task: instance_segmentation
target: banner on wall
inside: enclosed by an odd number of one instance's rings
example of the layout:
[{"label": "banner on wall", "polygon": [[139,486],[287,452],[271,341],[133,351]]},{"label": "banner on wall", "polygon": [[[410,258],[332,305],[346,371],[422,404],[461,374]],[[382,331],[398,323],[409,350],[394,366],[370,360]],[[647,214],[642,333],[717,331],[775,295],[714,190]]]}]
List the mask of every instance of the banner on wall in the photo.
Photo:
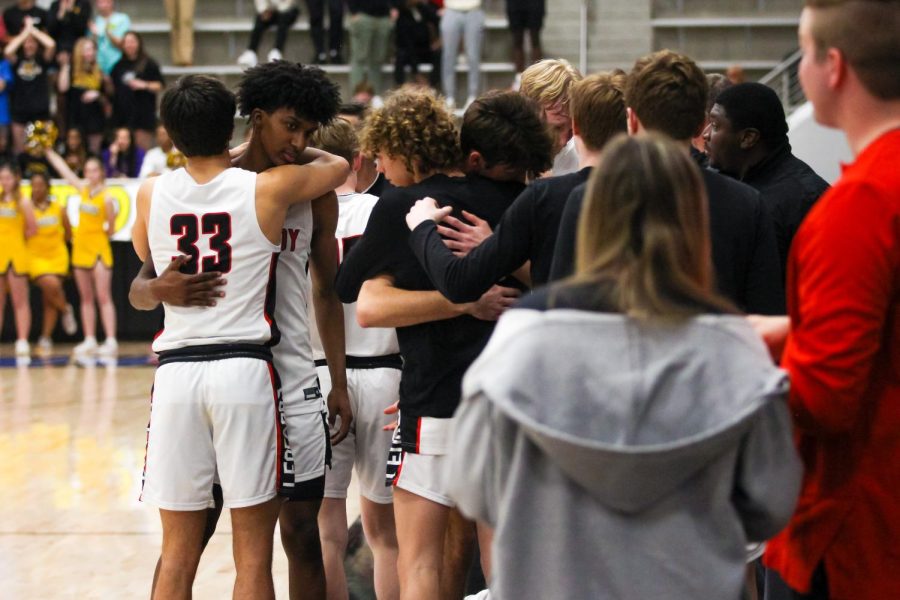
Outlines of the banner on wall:
[{"label": "banner on wall", "polygon": [[[139,187],[143,180],[139,179],[107,179],[106,184],[106,194],[116,207],[115,231],[111,237],[111,241],[118,241],[127,242],[131,241],[131,233],[136,215],[136,197]],[[73,228],[77,227],[79,218],[79,207],[81,199],[80,190],[60,179],[53,179],[51,183],[50,195],[65,205],[68,217]],[[23,194],[30,196],[30,182],[22,181],[22,188]]]}]

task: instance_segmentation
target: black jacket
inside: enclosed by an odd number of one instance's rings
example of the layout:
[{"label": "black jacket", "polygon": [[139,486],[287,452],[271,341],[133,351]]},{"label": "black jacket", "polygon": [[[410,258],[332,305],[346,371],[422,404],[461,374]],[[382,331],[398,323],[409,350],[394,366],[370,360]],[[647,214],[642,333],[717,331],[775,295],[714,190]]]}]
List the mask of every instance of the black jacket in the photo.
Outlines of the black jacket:
[{"label": "black jacket", "polygon": [[818,199],[829,187],[828,183],[813,171],[811,167],[792,154],[790,144],[786,142],[748,171],[742,181],[759,191],[762,200],[773,220],[782,269],[785,272],[791,242],[806,215]]},{"label": "black jacket", "polygon": [[[704,168],[702,172],[709,201],[709,219],[714,271],[718,291],[746,312],[760,314],[785,314],[785,296],[782,270],[778,261],[777,245],[771,218],[763,205],[758,192],[748,186]],[[575,243],[577,223],[584,197],[585,184],[573,189],[562,216],[550,279],[557,280],[572,274],[574,267]]]}]

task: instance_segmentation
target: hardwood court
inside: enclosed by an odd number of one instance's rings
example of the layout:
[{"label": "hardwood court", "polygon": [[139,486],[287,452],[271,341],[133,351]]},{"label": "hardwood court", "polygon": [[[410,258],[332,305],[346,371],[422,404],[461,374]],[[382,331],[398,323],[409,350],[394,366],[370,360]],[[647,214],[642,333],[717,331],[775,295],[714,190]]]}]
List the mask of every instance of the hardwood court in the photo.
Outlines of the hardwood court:
[{"label": "hardwood court", "polygon": [[[7,600],[30,600],[40,598],[117,600],[148,597],[161,537],[157,510],[138,501],[141,479],[153,368],[146,363],[147,344],[124,344],[120,351],[122,365],[114,366],[54,366],[0,367],[0,582],[0,598]],[[231,524],[226,512],[202,559],[194,588],[194,597],[201,600],[230,598],[234,573],[231,554]],[[287,565],[276,533],[274,570],[277,598],[287,598]],[[352,520],[359,514],[356,487],[352,487],[347,511]],[[12,347],[0,346],[0,364],[11,364]],[[63,362],[70,348],[56,348],[57,362]]]}]

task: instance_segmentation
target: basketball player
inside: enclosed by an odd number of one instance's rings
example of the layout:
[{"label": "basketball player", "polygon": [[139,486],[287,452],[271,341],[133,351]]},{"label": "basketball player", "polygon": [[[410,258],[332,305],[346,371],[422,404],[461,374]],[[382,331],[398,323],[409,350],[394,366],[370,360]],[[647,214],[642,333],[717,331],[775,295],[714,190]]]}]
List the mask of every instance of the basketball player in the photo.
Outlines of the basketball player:
[{"label": "basketball player", "polygon": [[137,196],[138,217],[133,234],[135,249],[143,260],[152,250],[155,269],[162,272],[172,256],[187,255],[180,269],[186,273],[215,272],[227,275],[226,294],[205,310],[165,305],[166,326],[153,343],[160,356],[151,408],[142,500],[159,505],[163,529],[163,546],[155,598],[188,598],[200,555],[215,476],[221,481],[224,507],[231,508],[236,571],[234,598],[275,598],[271,574],[272,533],[281,505],[275,493],[295,486],[292,450],[285,447],[284,416],[278,376],[272,362],[270,346],[280,341],[273,317],[273,284],[284,222],[290,206],[323,195],[347,178],[347,161],[318,151],[305,151],[306,165],[285,165],[260,174],[232,167],[227,145],[232,133],[235,98],[217,79],[190,75],[178,81],[163,97],[160,114],[168,132],[189,161],[186,167],[144,182]]},{"label": "basketball player", "polygon": [[[363,133],[363,150],[378,157],[379,167],[396,188],[386,192],[375,206],[364,235],[344,259],[338,274],[337,289],[345,303],[359,300],[357,317],[364,326],[395,327],[404,360],[400,396],[400,420],[388,465],[388,476],[394,485],[394,503],[399,547],[398,568],[403,599],[460,597],[465,560],[446,561],[466,554],[459,543],[445,545],[446,530],[453,502],[447,497],[440,477],[447,429],[459,399],[462,374],[481,350],[494,325],[469,316],[467,305],[453,305],[437,292],[409,247],[405,216],[416,200],[427,195],[454,209],[471,211],[494,224],[523,189],[526,173],[540,173],[551,165],[551,144],[534,104],[516,93],[491,94],[474,101],[464,116],[458,147],[451,118],[436,99],[421,91],[403,90],[388,99],[385,106],[372,114]],[[454,165],[461,162],[468,176],[452,177]],[[507,302],[516,293],[500,287]],[[453,157],[462,150],[462,161]]]},{"label": "basketball player", "polygon": [[[281,374],[288,435],[296,464],[295,487],[287,492],[280,518],[281,539],[289,560],[291,598],[325,598],[325,578],[317,519],[324,491],[326,459],[330,451],[310,342],[307,308],[310,298],[316,308],[318,328],[329,366],[329,379],[334,382],[327,396],[332,423],[340,415],[340,427],[330,441],[337,445],[348,433],[352,420],[344,370],[344,318],[342,306],[333,289],[337,260],[334,231],[337,220],[337,198],[331,193],[310,203],[290,208],[282,234],[277,276],[275,317],[283,337],[273,348],[275,364]],[[234,164],[257,173],[284,163],[303,160],[309,136],[319,126],[332,120],[339,105],[339,90],[318,68],[277,60],[249,69],[239,87],[239,110],[251,120],[251,139]],[[169,267],[154,281],[152,263],[147,263],[132,287],[132,300],[148,310],[162,301],[182,305],[204,305],[216,301],[220,277],[210,274],[186,276]],[[217,503],[218,510],[210,510],[205,541],[212,535],[222,504]]]},{"label": "basketball player", "polygon": [[[359,480],[361,519],[365,537],[373,553],[375,593],[380,600],[395,600],[399,594],[397,571],[397,544],[391,489],[384,484],[385,464],[391,444],[390,434],[382,430],[391,418],[384,415],[384,409],[398,401],[402,362],[394,328],[361,328],[357,322],[355,305],[351,304],[344,307],[348,384],[354,419],[348,439],[333,450],[332,469],[326,473],[325,496],[319,515],[319,525],[330,600],[345,600],[349,597],[344,566],[348,540],[346,501],[352,470],[355,466]],[[339,255],[344,256],[363,233],[378,197],[357,191],[358,173],[363,160],[355,130],[349,122],[339,118],[315,132],[311,144],[315,147],[344,158],[351,164],[351,173],[345,183],[336,190],[339,202],[339,219],[336,234]],[[323,392],[330,386],[330,378],[319,341],[314,335],[313,340],[317,369]]]}]

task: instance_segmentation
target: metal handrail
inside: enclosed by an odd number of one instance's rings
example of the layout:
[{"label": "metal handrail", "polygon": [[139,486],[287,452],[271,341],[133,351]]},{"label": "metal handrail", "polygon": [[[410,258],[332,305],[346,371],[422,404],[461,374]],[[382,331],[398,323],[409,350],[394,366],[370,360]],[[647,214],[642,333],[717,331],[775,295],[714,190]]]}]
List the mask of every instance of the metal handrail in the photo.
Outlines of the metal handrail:
[{"label": "metal handrail", "polygon": [[798,49],[768,73],[760,78],[759,82],[773,88],[778,95],[787,115],[797,107],[805,102],[805,97],[802,90],[797,73],[797,68],[802,56],[802,51]]}]

